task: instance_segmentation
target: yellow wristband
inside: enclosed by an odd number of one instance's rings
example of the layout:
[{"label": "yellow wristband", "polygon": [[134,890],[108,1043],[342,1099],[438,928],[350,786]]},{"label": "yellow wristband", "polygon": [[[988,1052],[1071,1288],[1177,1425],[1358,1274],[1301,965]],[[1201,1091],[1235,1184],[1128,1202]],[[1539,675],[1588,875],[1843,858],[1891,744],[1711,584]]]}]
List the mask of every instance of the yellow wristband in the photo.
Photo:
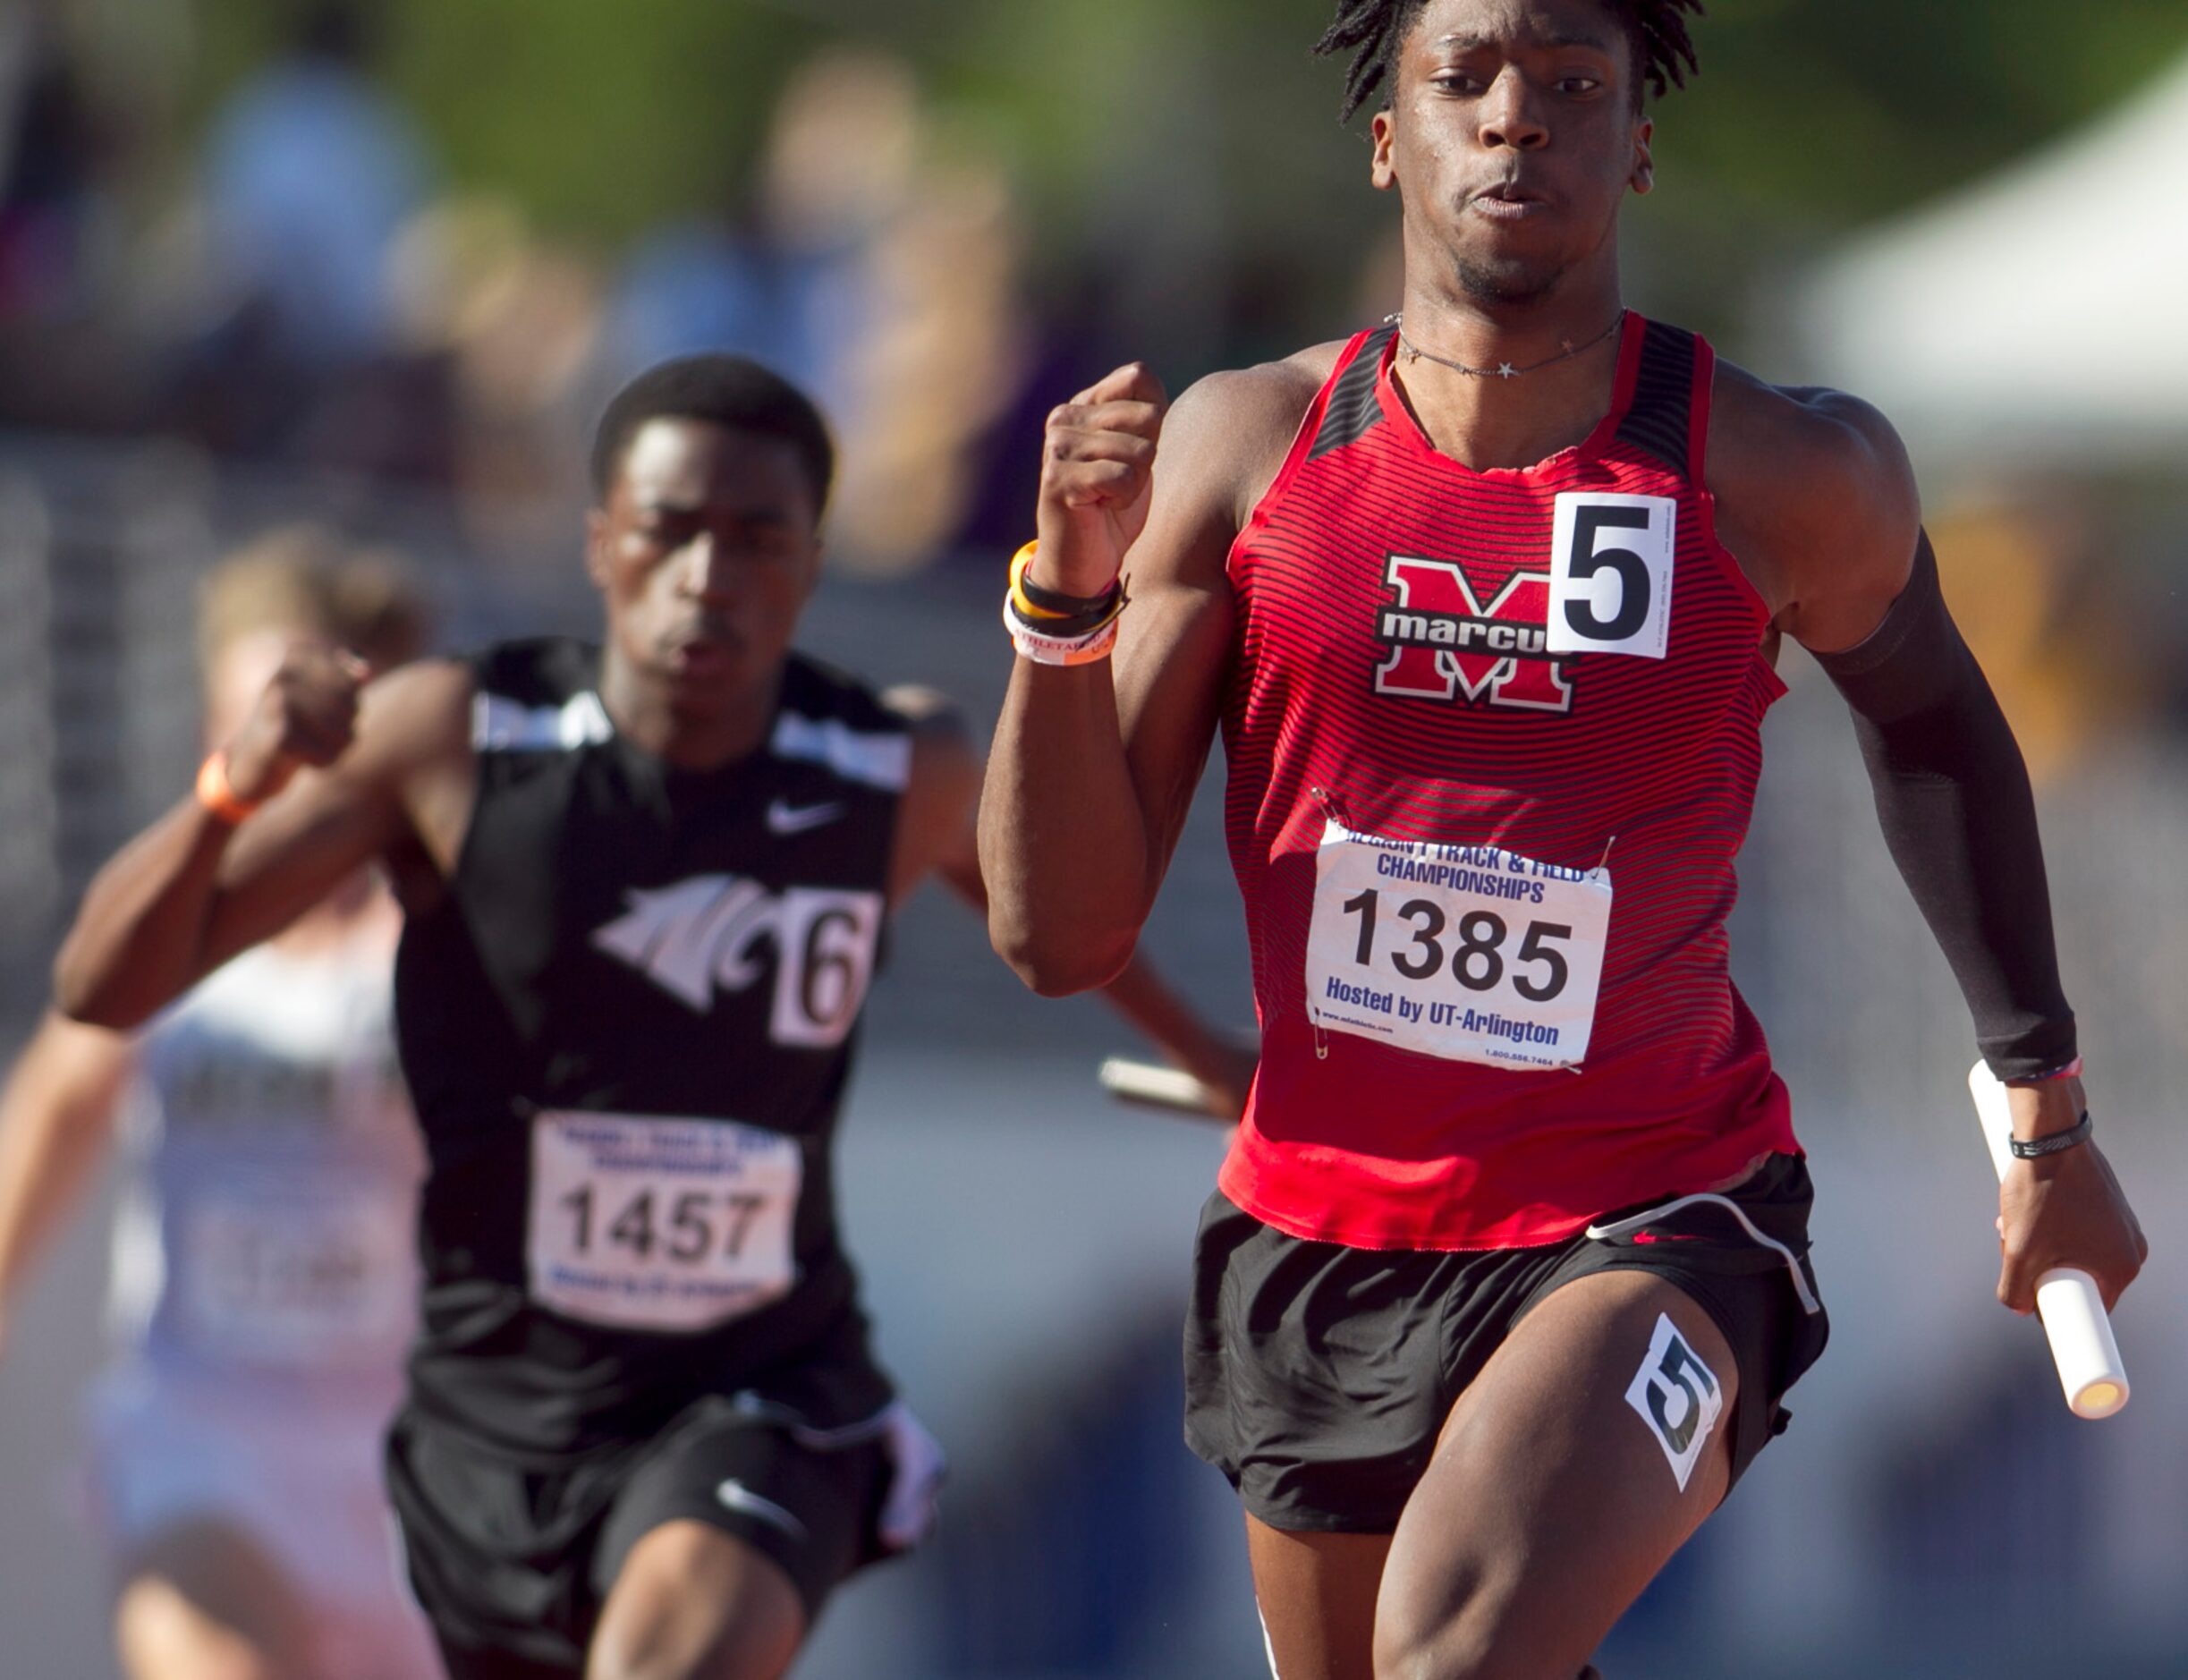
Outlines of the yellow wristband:
[{"label": "yellow wristband", "polygon": [[[1115,580],[1099,594],[1091,598],[1076,598],[1045,590],[1037,590],[1027,581],[1027,574],[1038,553],[1038,539],[1024,544],[1011,561],[1008,596],[1023,619],[1035,624],[1056,624],[1075,621],[1090,622],[1108,612],[1122,594],[1122,580]],[[1035,599],[1037,595],[1048,598],[1045,602]]]},{"label": "yellow wristband", "polygon": [[232,826],[240,824],[259,808],[260,802],[247,802],[236,794],[229,779],[225,751],[216,751],[203,761],[195,784],[195,796],[202,807],[217,819]]},{"label": "yellow wristband", "polygon": [[1036,607],[1026,596],[1022,584],[1023,576],[1038,554],[1038,539],[1027,541],[1014,555],[1009,567],[1009,591],[1011,598],[1022,615],[1031,621],[1060,620],[1070,615]]}]

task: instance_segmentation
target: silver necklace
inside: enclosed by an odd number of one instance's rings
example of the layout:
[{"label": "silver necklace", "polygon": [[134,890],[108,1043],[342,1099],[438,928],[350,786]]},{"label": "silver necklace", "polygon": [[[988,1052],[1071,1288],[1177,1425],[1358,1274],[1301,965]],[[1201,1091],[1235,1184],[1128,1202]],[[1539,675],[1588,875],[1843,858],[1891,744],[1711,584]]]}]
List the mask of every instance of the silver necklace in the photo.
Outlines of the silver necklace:
[{"label": "silver necklace", "polygon": [[1411,360],[1425,359],[1471,378],[1496,378],[1507,380],[1568,360],[1595,347],[1616,334],[1624,324],[1626,313],[1623,310],[1603,332],[1582,344],[1565,340],[1559,353],[1526,366],[1515,366],[1507,361],[1492,367],[1476,367],[1422,349],[1405,335],[1400,313],[1394,313],[1385,317],[1386,323],[1397,328],[1398,342]]}]

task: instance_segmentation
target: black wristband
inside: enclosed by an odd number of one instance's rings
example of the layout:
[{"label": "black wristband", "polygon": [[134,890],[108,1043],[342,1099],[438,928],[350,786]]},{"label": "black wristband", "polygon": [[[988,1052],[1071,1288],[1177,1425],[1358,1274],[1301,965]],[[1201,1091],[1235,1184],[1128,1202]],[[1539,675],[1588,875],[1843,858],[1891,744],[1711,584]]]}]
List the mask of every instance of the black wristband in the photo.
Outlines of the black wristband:
[{"label": "black wristband", "polygon": [[2092,1134],[2092,1123],[2089,1112],[2085,1109],[2077,1124],[2072,1128],[2040,1139],[2027,1141],[2015,1138],[2009,1140],[2009,1150],[2016,1159],[2034,1159],[2062,1153],[2088,1141]]},{"label": "black wristband", "polygon": [[1005,615],[1011,624],[1038,635],[1062,640],[1073,640],[1090,634],[1112,622],[1121,611],[1123,601],[1122,590],[1114,590],[1098,609],[1084,611],[1066,616],[1035,618],[1026,615],[1016,595],[1005,595]]},{"label": "black wristband", "polygon": [[1030,580],[1030,566],[1018,575],[1018,585],[1026,602],[1046,613],[1053,614],[1064,618],[1097,617],[1107,612],[1119,592],[1122,581],[1114,581],[1098,596],[1089,598],[1066,595],[1038,586]]}]

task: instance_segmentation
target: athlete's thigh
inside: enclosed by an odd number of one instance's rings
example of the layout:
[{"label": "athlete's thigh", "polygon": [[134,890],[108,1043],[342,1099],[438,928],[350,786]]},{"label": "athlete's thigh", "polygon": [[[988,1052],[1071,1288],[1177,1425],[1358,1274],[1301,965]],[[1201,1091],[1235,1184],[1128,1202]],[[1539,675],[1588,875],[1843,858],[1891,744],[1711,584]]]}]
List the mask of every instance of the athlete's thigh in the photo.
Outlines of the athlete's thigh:
[{"label": "athlete's thigh", "polygon": [[300,1591],[264,1548],[232,1524],[208,1519],[179,1523],[150,1536],[123,1560],[115,1608],[115,1635],[119,1654],[131,1680],[310,1680],[315,1674],[310,1614]]},{"label": "athlete's thigh", "polygon": [[586,1680],[776,1680],[787,1671],[804,1638],[808,1620],[797,1590],[786,1570],[744,1540],[698,1520],[673,1519],[649,1531],[629,1552],[603,1608],[590,1647]]},{"label": "athlete's thigh", "polygon": [[744,1680],[782,1673],[832,1591],[867,1556],[887,1467],[878,1440],[827,1451],[801,1445],[788,1430],[735,1416],[716,1419],[704,1408],[630,1475],[602,1528],[595,1572],[606,1600],[592,1642],[590,1672],[599,1680],[627,1675],[692,1676],[694,1680]]},{"label": "athlete's thigh", "polygon": [[1372,1643],[1377,1599],[1391,1535],[1306,1532],[1277,1530],[1249,1513],[1246,1517],[1249,1555],[1272,1672],[1282,1680],[1373,1680]]},{"label": "athlete's thigh", "polygon": [[1719,1501],[1730,1482],[1729,1430],[1738,1377],[1728,1343],[1712,1318],[1671,1281],[1641,1270],[1613,1270],[1586,1276],[1556,1288],[1525,1316],[1454,1405],[1429,1466],[1400,1520],[1385,1573],[1376,1625],[1377,1674],[1412,1680],[1563,1680],[1578,1673],[1619,1616]]}]

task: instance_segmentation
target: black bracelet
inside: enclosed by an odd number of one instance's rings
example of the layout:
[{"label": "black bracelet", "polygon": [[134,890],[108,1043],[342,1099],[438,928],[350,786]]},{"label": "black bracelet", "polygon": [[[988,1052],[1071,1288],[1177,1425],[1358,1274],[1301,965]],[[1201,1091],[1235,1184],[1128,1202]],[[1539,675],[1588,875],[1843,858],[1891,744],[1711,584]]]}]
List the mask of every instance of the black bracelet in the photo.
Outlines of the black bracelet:
[{"label": "black bracelet", "polygon": [[1107,607],[1098,613],[1084,613],[1066,617],[1036,619],[1026,615],[1015,597],[1006,597],[1005,606],[1005,618],[1012,626],[1041,636],[1060,640],[1074,640],[1092,633],[1110,622],[1115,614]]},{"label": "black bracelet", "polygon": [[2088,1141],[2092,1133],[2092,1123],[2089,1112],[2085,1109],[2076,1125],[2065,1131],[2032,1141],[2025,1141],[2016,1138],[2009,1140],[2010,1153],[2016,1158],[2024,1159],[2040,1158],[2061,1153]]},{"label": "black bracelet", "polygon": [[1098,616],[1106,612],[1115,598],[1121,587],[1121,581],[1114,581],[1099,594],[1094,597],[1070,596],[1038,586],[1030,580],[1030,566],[1018,574],[1018,585],[1027,603],[1041,610],[1064,618]]}]

